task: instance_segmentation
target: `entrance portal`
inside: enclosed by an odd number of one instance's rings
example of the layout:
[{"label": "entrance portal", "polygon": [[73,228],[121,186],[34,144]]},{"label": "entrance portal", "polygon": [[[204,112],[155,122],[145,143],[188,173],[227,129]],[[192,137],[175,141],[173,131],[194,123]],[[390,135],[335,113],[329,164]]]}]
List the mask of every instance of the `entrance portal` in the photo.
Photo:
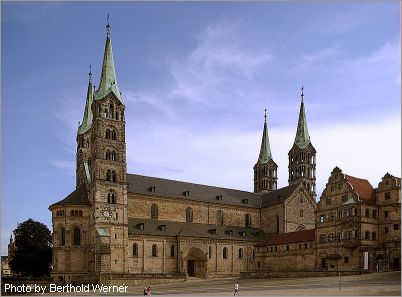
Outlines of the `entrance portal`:
[{"label": "entrance portal", "polygon": [[195,265],[194,260],[188,260],[187,263],[187,272],[188,276],[193,277],[195,277]]},{"label": "entrance portal", "polygon": [[187,272],[188,276],[193,277],[205,278],[207,275],[207,254],[202,251],[201,249],[193,247],[189,250],[185,259],[187,262],[186,269],[187,267]]}]

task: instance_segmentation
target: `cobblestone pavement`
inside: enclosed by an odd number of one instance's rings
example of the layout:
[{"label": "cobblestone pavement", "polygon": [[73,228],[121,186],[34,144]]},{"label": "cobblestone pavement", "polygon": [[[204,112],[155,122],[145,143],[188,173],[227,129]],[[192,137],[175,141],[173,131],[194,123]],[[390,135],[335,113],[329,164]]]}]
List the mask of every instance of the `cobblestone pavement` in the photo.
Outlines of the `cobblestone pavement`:
[{"label": "cobblestone pavement", "polygon": [[[248,279],[228,278],[207,280],[193,279],[183,282],[164,284],[156,284],[151,286],[152,290],[152,295],[181,295],[216,296],[233,295],[234,284],[238,279],[240,286],[240,295],[257,296],[276,296],[280,295],[291,296],[331,296],[335,295],[350,296],[366,296],[370,295],[391,296],[401,296],[401,272],[389,272],[387,273],[377,273],[362,275],[334,277],[316,277],[284,279]],[[131,286],[128,291],[128,295],[135,296],[142,295],[143,285],[139,286]]]}]

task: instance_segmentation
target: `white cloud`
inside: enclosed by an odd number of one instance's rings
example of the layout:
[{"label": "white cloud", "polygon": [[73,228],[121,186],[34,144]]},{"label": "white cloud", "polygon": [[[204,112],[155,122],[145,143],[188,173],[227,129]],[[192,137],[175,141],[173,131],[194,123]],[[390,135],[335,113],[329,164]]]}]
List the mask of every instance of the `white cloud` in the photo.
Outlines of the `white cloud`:
[{"label": "white cloud", "polygon": [[[136,173],[226,187],[253,191],[253,168],[258,156],[262,130],[249,132],[236,130],[202,131],[196,134],[185,127],[151,127],[147,130],[132,134],[127,140],[128,169],[130,173]],[[317,192],[320,194],[333,168],[338,165],[346,174],[368,179],[375,188],[382,177],[387,171],[400,177],[401,147],[401,136],[400,119],[390,119],[381,122],[360,124],[334,124],[330,126],[313,127],[310,131],[312,142],[317,151]],[[288,174],[287,170],[288,160],[287,154],[293,143],[296,131],[285,129],[275,129],[270,129],[270,139],[273,156],[279,167],[278,172],[278,183],[280,187],[287,185]]]}]

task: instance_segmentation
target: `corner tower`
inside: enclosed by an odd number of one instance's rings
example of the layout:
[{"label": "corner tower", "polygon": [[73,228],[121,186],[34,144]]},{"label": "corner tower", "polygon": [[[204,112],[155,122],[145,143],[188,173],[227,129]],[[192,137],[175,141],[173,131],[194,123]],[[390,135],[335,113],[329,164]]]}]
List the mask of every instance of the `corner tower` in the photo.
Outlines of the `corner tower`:
[{"label": "corner tower", "polygon": [[99,86],[93,95],[93,102],[91,106],[92,117],[91,138],[91,144],[90,148],[91,154],[89,198],[92,205],[91,228],[91,236],[95,244],[91,264],[91,272],[100,273],[124,273],[128,271],[128,262],[124,260],[128,258],[128,236],[126,162],[125,123],[124,112],[125,108],[117,82],[113,57],[109,21],[106,27],[107,31],[103,62]]},{"label": "corner tower", "polygon": [[259,156],[257,162],[253,167],[254,171],[254,193],[265,193],[270,192],[277,189],[277,164],[273,160],[271,151],[270,146],[268,133],[267,122],[266,110],[265,109],[264,122],[264,126],[262,139],[260,151]]},{"label": "corner tower", "polygon": [[307,123],[304,105],[304,99],[303,86],[301,89],[301,102],[296,136],[292,147],[288,154],[289,158],[289,163],[288,167],[289,171],[289,177],[288,181],[290,185],[297,183],[302,182],[306,188],[313,196],[315,199],[316,193],[316,151],[311,142],[307,127]]}]

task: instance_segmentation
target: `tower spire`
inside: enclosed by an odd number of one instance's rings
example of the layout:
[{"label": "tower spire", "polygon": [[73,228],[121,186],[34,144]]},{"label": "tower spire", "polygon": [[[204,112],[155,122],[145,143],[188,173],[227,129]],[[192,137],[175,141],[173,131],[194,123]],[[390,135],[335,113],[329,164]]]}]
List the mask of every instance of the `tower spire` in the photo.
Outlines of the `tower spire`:
[{"label": "tower spire", "polygon": [[304,105],[304,88],[302,85],[301,92],[301,103],[300,107],[298,123],[296,135],[294,143],[296,145],[300,148],[305,148],[310,142],[310,138],[307,126],[307,122],[306,117]]},{"label": "tower spire", "polygon": [[267,121],[267,116],[266,112],[267,110],[265,108],[264,121],[264,126],[262,139],[258,161],[259,161],[264,164],[268,162],[272,157],[270,146],[269,138],[268,134]]},{"label": "tower spire", "polygon": [[93,91],[92,80],[91,63],[90,66],[90,71],[88,74],[89,77],[87,94],[86,98],[86,102],[84,114],[82,124],[79,126],[78,131],[79,135],[84,133],[90,129],[92,125],[93,114],[92,113],[91,107],[93,100]]},{"label": "tower spire", "polygon": [[109,21],[109,16],[108,14],[106,27],[107,31],[106,42],[105,46],[103,62],[101,76],[99,85],[94,95],[94,99],[97,100],[104,98],[109,92],[113,92],[120,102],[123,104],[122,98],[118,88],[115,71],[114,61],[113,57],[111,40],[110,35],[110,29],[111,27]]}]

